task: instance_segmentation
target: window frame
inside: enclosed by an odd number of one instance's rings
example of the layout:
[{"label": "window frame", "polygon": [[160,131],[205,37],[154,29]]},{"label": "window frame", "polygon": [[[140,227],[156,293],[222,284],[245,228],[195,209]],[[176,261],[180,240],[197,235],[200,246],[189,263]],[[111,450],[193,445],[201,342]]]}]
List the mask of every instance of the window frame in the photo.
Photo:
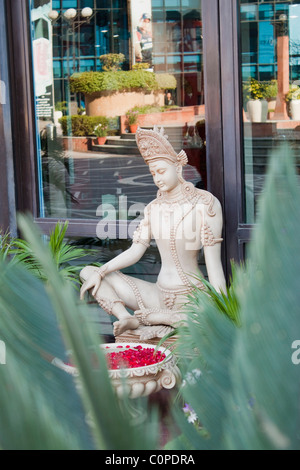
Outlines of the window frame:
[{"label": "window frame", "polygon": [[[224,214],[224,242],[222,246],[222,254],[226,274],[230,273],[230,259],[240,261],[244,259],[244,245],[250,240],[252,227],[242,223],[243,219],[242,157],[243,153],[242,142],[240,79],[239,38],[239,2],[235,0],[203,0],[201,5],[203,24],[203,50],[206,117],[207,173],[208,189],[220,200]],[[11,83],[12,129],[13,133],[16,181],[17,211],[32,213],[36,225],[45,233],[50,233],[59,219],[53,218],[39,218],[37,168],[36,160],[37,145],[34,106],[33,78],[30,29],[29,0],[18,0],[14,2],[6,0]],[[68,236],[95,237],[98,220],[87,219],[69,219]]]}]

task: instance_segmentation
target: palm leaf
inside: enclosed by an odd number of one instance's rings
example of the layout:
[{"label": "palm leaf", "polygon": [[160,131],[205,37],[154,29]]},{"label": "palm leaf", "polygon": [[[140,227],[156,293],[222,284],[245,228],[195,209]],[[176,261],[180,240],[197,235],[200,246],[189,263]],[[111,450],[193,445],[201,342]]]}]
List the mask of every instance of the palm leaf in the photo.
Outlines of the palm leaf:
[{"label": "palm leaf", "polygon": [[[63,223],[59,221],[55,226],[54,230],[50,233],[48,245],[57,269],[60,273],[64,277],[75,285],[80,284],[79,273],[83,266],[84,265],[77,264],[79,260],[84,258],[88,255],[90,256],[96,251],[77,247],[70,244],[65,241],[66,232],[68,225],[67,221]],[[18,238],[12,240],[9,252],[15,262],[21,263],[23,265],[35,276],[41,280],[46,281],[48,277],[47,273],[47,269],[43,269],[39,260],[37,259],[35,251],[26,240]]]},{"label": "palm leaf", "polygon": [[[59,448],[82,448],[93,447],[97,449],[147,449],[155,446],[155,428],[150,418],[144,425],[147,430],[147,439],[141,431],[139,424],[134,421],[116,395],[109,380],[105,358],[99,347],[100,339],[89,321],[85,304],[78,306],[78,299],[72,286],[60,276],[50,251],[46,249],[39,234],[28,219],[20,216],[20,227],[29,245],[35,247],[35,256],[43,270],[47,270],[47,283],[43,284],[34,278],[20,265],[13,264],[1,270],[1,288],[0,303],[3,314],[0,319],[0,327],[4,334],[4,338],[12,367],[0,369],[0,373],[8,374],[6,383],[13,389],[13,394],[0,393],[0,415],[6,423],[12,423],[17,415],[23,438],[19,445],[13,427],[0,429],[0,447],[5,448],[51,448],[57,447],[62,433],[64,435]],[[71,351],[73,361],[79,373],[79,388],[74,382],[72,378],[46,361],[45,357],[57,356],[65,359],[67,351]],[[28,392],[21,401],[17,389],[26,383]],[[39,440],[36,436],[35,429],[39,430]],[[74,434],[76,429],[76,438],[68,438]],[[37,390],[36,396],[31,392]],[[66,390],[66,382],[70,386]],[[56,433],[55,429],[62,430]],[[34,397],[38,403],[33,402]]]},{"label": "palm leaf", "polygon": [[11,238],[9,233],[7,232],[3,233],[0,229],[0,259],[3,260],[7,259],[8,258],[11,247]]},{"label": "palm leaf", "polygon": [[[299,211],[300,191],[293,160],[286,149],[282,149],[273,157],[266,183],[266,187],[259,204],[259,218],[250,247],[249,263],[237,271],[233,295],[238,301],[241,323],[238,329],[228,316],[219,314],[223,302],[213,302],[205,295],[196,299],[194,307],[191,311],[188,327],[191,360],[183,364],[187,372],[192,373],[194,369],[202,371],[190,384],[187,380],[182,390],[183,398],[192,406],[206,432],[205,437],[189,423],[184,422],[182,417],[177,415],[184,437],[173,443],[173,447],[204,449],[264,450],[271,449],[299,449],[299,396],[300,378],[298,369],[291,360],[293,341],[298,339],[300,293],[299,288],[300,260],[297,255],[300,226]],[[185,354],[189,346],[183,335],[184,347]]]},{"label": "palm leaf", "polygon": [[52,307],[43,284],[22,267],[13,263],[6,265],[1,262],[0,277],[0,302],[1,308],[0,325],[1,339],[6,345],[6,365],[0,366],[1,385],[0,390],[0,448],[7,449],[85,449],[94,448],[86,424],[82,404],[71,376],[54,367],[51,362],[55,356],[67,362],[66,348]]}]

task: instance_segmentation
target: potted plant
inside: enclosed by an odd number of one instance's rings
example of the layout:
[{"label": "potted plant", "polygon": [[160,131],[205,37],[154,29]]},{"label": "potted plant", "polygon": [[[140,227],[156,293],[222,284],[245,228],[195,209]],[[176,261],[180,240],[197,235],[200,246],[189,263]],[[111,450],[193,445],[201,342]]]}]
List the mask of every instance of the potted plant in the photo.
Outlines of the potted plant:
[{"label": "potted plant", "polygon": [[91,71],[74,74],[70,77],[70,88],[73,93],[82,93],[85,98],[86,114],[90,116],[95,116],[104,115],[107,117],[125,116],[128,110],[144,105],[151,104],[164,104],[164,94],[166,89],[171,90],[175,90],[177,86],[176,78],[173,75],[164,73],[156,73],[141,69],[136,70],[131,70],[109,71],[95,72]]},{"label": "potted plant", "polygon": [[265,97],[265,85],[254,78],[251,78],[243,85],[244,99],[247,104],[247,109],[250,121],[253,122],[266,122],[267,118],[268,110],[268,103]]},{"label": "potted plant", "polygon": [[125,55],[121,53],[108,53],[110,54],[105,54],[100,56],[100,61],[102,65],[102,69],[104,72],[113,71],[120,71],[125,60]]},{"label": "potted plant", "polygon": [[286,97],[287,102],[289,103],[289,107],[290,115],[292,120],[300,121],[300,86],[296,85],[297,84],[293,84],[290,86],[290,90]]},{"label": "potted plant", "polygon": [[108,130],[107,125],[103,124],[104,123],[99,123],[94,129],[94,134],[96,137],[96,139],[95,140],[98,145],[104,145],[106,141],[107,137],[107,134]]},{"label": "potted plant", "polygon": [[138,125],[138,121],[139,113],[137,110],[133,109],[131,110],[129,110],[126,114],[127,119],[130,130],[131,133],[135,133],[137,129]]},{"label": "potted plant", "polygon": [[277,80],[273,79],[265,85],[265,88],[263,94],[268,103],[268,119],[272,119],[276,107],[276,103],[278,92],[278,85]]}]

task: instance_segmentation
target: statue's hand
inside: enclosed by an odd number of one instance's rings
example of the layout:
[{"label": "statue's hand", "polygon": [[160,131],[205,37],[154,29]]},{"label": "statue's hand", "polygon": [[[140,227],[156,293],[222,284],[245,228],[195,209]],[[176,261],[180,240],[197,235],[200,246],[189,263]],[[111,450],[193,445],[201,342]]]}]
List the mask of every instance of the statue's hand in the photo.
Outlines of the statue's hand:
[{"label": "statue's hand", "polygon": [[83,300],[85,293],[91,289],[93,289],[91,293],[94,297],[101,284],[102,278],[96,271],[95,273],[90,276],[83,284],[80,290],[80,299]]}]

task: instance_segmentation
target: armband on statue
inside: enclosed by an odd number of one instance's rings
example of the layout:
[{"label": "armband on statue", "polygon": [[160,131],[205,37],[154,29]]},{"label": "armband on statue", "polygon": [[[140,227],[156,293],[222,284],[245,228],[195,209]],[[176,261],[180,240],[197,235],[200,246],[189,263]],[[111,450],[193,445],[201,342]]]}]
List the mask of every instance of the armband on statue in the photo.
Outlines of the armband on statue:
[{"label": "armband on statue", "polygon": [[147,248],[151,246],[150,245],[147,241],[142,239],[142,231],[145,226],[145,220],[143,219],[135,231],[133,235],[133,243],[140,243],[147,247]]},{"label": "armband on statue", "polygon": [[203,246],[213,246],[218,243],[221,243],[223,240],[223,238],[215,238],[211,229],[207,223],[205,222],[204,226],[201,229],[201,241]]}]

